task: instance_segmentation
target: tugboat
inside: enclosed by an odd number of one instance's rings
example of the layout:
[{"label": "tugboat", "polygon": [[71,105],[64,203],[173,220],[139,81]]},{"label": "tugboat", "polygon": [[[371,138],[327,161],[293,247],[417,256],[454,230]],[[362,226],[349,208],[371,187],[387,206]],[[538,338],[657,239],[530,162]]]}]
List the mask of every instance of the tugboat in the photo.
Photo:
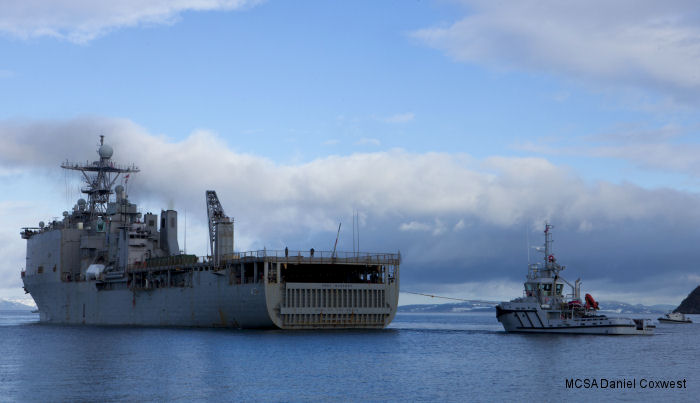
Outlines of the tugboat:
[{"label": "tugboat", "polygon": [[[527,278],[524,284],[524,295],[509,302],[502,302],[495,307],[498,321],[502,323],[506,332],[620,335],[652,335],[655,327],[649,319],[638,319],[611,317],[597,313],[599,305],[590,294],[585,294],[585,304],[580,300],[581,282],[579,278],[573,285],[559,275],[566,267],[559,264],[552,251],[552,225],[545,224],[544,264],[538,263],[529,265]],[[572,294],[563,295],[564,284],[571,286]]]},{"label": "tugboat", "polygon": [[663,317],[660,317],[656,320],[663,323],[693,323],[691,319],[686,317],[683,313],[677,312],[666,313]]}]

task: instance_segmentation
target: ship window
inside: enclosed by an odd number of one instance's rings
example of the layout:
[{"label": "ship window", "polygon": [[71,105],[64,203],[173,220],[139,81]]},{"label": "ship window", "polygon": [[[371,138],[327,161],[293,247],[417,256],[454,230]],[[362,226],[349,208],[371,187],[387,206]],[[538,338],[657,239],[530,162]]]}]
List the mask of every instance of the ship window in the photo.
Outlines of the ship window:
[{"label": "ship window", "polygon": [[533,284],[529,283],[526,283],[525,285],[525,289],[528,291],[532,291],[534,289]]},{"label": "ship window", "polygon": [[540,288],[543,290],[542,293],[545,296],[549,296],[551,293],[552,288],[552,284],[540,284]]},{"label": "ship window", "polygon": [[172,217],[170,219],[170,227],[173,228],[175,227],[175,219],[176,218]]},{"label": "ship window", "polygon": [[557,284],[556,287],[556,292],[557,294],[561,294],[562,293],[563,285],[564,284]]},{"label": "ship window", "polygon": [[44,270],[43,266],[38,266],[37,273],[41,274],[42,272],[43,274],[43,268]]}]

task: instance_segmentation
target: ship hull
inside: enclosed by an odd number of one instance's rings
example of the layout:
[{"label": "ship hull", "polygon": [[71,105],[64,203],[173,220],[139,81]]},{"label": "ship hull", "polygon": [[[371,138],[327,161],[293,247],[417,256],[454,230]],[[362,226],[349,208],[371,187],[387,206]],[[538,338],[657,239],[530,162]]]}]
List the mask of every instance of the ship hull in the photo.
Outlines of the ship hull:
[{"label": "ship hull", "polygon": [[183,287],[163,287],[137,288],[125,281],[63,281],[49,273],[23,277],[25,288],[36,301],[42,323],[96,325],[255,328],[307,329],[344,328],[384,328],[394,319],[398,303],[398,279],[383,283],[291,283],[267,281],[267,272],[256,282],[239,284],[224,270],[191,270],[191,280]]},{"label": "ship hull", "polygon": [[601,316],[563,319],[551,318],[552,312],[548,312],[536,306],[515,306],[503,304],[497,306],[497,319],[503,325],[506,332],[531,333],[572,334],[607,335],[652,335],[655,327],[642,319],[616,318]]},{"label": "ship hull", "polygon": [[30,292],[36,303],[39,310],[41,322],[64,324],[151,326],[175,326],[253,328],[275,327],[269,315],[266,306],[264,287],[260,284],[241,284],[231,287],[222,277],[206,272],[195,272],[195,285],[190,287],[154,288],[146,290],[134,290],[128,288],[98,291],[94,281],[48,283],[25,281],[25,286]]},{"label": "ship hull", "polygon": [[693,323],[692,320],[689,319],[685,320],[676,320],[661,318],[656,319],[661,323],[683,324]]}]

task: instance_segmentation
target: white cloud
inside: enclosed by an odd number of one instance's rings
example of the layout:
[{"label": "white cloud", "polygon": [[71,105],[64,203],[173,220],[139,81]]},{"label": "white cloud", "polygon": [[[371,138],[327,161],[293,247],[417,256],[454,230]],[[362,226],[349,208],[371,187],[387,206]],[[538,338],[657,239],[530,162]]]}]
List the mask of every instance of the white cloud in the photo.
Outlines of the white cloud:
[{"label": "white cloud", "polygon": [[380,146],[381,142],[377,139],[371,138],[362,138],[356,142],[355,145],[369,145]]},{"label": "white cloud", "polygon": [[[202,190],[224,186],[232,201],[240,199],[240,207],[257,215],[258,209],[276,206],[289,210],[294,204],[304,202],[306,207],[352,211],[355,206],[370,210],[376,214],[424,215],[428,220],[409,219],[401,222],[434,222],[445,214],[466,214],[449,222],[456,222],[468,215],[478,215],[492,223],[507,226],[533,215],[565,214],[570,215],[597,213],[612,218],[625,219],[657,213],[658,205],[653,192],[632,186],[617,186],[603,182],[591,185],[585,183],[567,168],[557,166],[542,158],[491,157],[478,162],[465,155],[441,153],[416,154],[398,150],[327,157],[300,164],[279,165],[263,157],[235,152],[216,134],[201,129],[178,143],[152,134],[127,119],[82,118],[66,121],[0,122],[0,168],[55,172],[59,163],[66,159],[81,161],[94,155],[98,139],[92,133],[105,133],[107,142],[114,146],[116,162],[136,162],[143,170],[132,179],[133,191],[153,198],[190,199],[192,187]],[[265,215],[268,219],[276,216],[272,207]],[[629,205],[620,207],[619,200],[629,201]],[[552,187],[557,189],[556,194],[547,194]],[[318,224],[317,219],[309,221],[310,226]],[[195,193],[194,199],[199,201],[201,194]]]},{"label": "white cloud", "polygon": [[399,231],[410,232],[430,232],[434,236],[438,236],[444,233],[447,229],[446,225],[440,219],[436,218],[432,224],[425,223],[421,222],[413,221],[406,223],[402,223],[399,227]]},{"label": "white cloud", "polygon": [[567,91],[561,91],[551,95],[552,99],[556,101],[557,102],[564,102],[568,100],[571,96],[571,94]]},{"label": "white cloud", "polygon": [[[127,119],[85,118],[66,121],[0,121],[0,168],[12,168],[16,175],[2,177],[7,190],[0,199],[9,203],[0,208],[0,239],[9,249],[2,251],[7,263],[0,269],[0,277],[7,287],[19,287],[17,268],[23,265],[23,241],[19,238],[18,229],[58,215],[76,200],[66,202],[64,176],[58,166],[63,160],[82,161],[96,157],[97,133],[103,133],[114,149],[115,163],[136,163],[142,171],[129,180],[130,196],[145,211],[155,211],[170,204],[188,217],[188,252],[199,254],[206,252],[206,211],[204,207],[204,190],[216,189],[227,213],[236,219],[236,249],[309,249],[332,249],[338,222],[349,223],[352,211],[361,211],[363,251],[403,251],[402,284],[433,283],[438,284],[493,280],[500,277],[521,278],[526,259],[523,228],[538,228],[544,220],[552,220],[570,241],[562,240],[561,245],[573,245],[562,250],[564,262],[601,262],[586,268],[584,278],[642,276],[657,270],[661,261],[674,270],[692,274],[692,268],[679,262],[697,260],[694,236],[700,224],[699,197],[682,192],[646,190],[630,184],[586,183],[565,167],[557,166],[541,158],[492,157],[480,161],[461,154],[433,153],[418,154],[398,150],[321,158],[306,163],[278,164],[264,157],[234,152],[219,135],[199,129],[180,142],[154,135]],[[350,232],[342,232],[339,248],[349,250]],[[607,250],[591,252],[591,243],[606,242],[610,245]]]},{"label": "white cloud", "polygon": [[669,123],[658,127],[647,127],[639,125],[634,125],[630,124],[624,125],[620,125],[608,132],[587,137],[587,140],[593,142],[606,142],[623,144],[628,143],[653,142],[669,141],[682,136],[687,131],[683,127],[676,124]]},{"label": "white cloud", "polygon": [[[48,203],[40,202],[0,201],[0,220],[4,224],[0,233],[0,255],[4,262],[0,270],[0,298],[10,296],[18,298],[24,295],[21,285],[20,270],[25,267],[25,241],[21,239],[19,234],[22,227],[36,226],[39,219],[35,217],[48,217],[59,212],[51,212]],[[29,217],[33,218],[30,223],[25,220]]]},{"label": "white cloud", "polygon": [[399,230],[404,231],[430,231],[432,228],[432,226],[428,224],[414,221],[412,221],[407,223],[403,223],[399,226]]},{"label": "white cloud", "polygon": [[68,40],[77,43],[86,43],[105,33],[115,29],[146,24],[170,24],[177,20],[181,13],[187,11],[205,11],[238,9],[260,2],[256,0],[121,0],[117,1],[103,0],[54,0],[50,1],[38,0],[0,0],[0,32],[24,39],[47,36]]},{"label": "white cloud", "polygon": [[654,0],[563,2],[557,0],[512,2],[507,4],[482,0],[463,0],[470,9],[468,16],[450,25],[419,30],[413,35],[431,46],[443,50],[457,60],[490,65],[500,69],[518,69],[553,72],[574,79],[585,78],[605,86],[624,84],[630,86],[656,90],[679,99],[690,98],[697,100],[697,91],[700,85],[700,16],[697,12],[697,3],[689,0],[662,3]]},{"label": "white cloud", "polygon": [[580,156],[611,159],[626,161],[637,167],[653,171],[678,173],[700,179],[700,144],[692,134],[686,134],[683,128],[672,124],[668,124],[657,128],[634,127],[626,128],[619,128],[606,133],[579,138],[569,139],[560,142],[524,143],[514,146],[518,149],[547,155],[568,156]]},{"label": "white cloud", "polygon": [[410,113],[406,113],[394,114],[394,115],[383,118],[382,120],[387,123],[395,123],[393,124],[407,123],[414,120],[415,117],[414,114],[409,112]]},{"label": "white cloud", "polygon": [[679,144],[655,143],[647,143],[645,144],[634,144],[615,146],[606,146],[592,147],[589,151],[590,155],[609,158],[624,159],[632,162],[639,166],[647,168],[686,173],[700,178],[700,145],[696,144]]}]

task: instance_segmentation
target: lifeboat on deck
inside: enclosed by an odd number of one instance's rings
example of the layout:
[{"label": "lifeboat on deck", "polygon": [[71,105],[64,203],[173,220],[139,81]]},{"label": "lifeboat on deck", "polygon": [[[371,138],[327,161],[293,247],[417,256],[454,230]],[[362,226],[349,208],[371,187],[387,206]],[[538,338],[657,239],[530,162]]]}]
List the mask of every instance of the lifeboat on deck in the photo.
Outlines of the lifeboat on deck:
[{"label": "lifeboat on deck", "polygon": [[585,304],[586,309],[593,309],[597,310],[599,309],[598,302],[594,300],[594,299],[591,295],[587,293],[585,296],[586,306]]}]

